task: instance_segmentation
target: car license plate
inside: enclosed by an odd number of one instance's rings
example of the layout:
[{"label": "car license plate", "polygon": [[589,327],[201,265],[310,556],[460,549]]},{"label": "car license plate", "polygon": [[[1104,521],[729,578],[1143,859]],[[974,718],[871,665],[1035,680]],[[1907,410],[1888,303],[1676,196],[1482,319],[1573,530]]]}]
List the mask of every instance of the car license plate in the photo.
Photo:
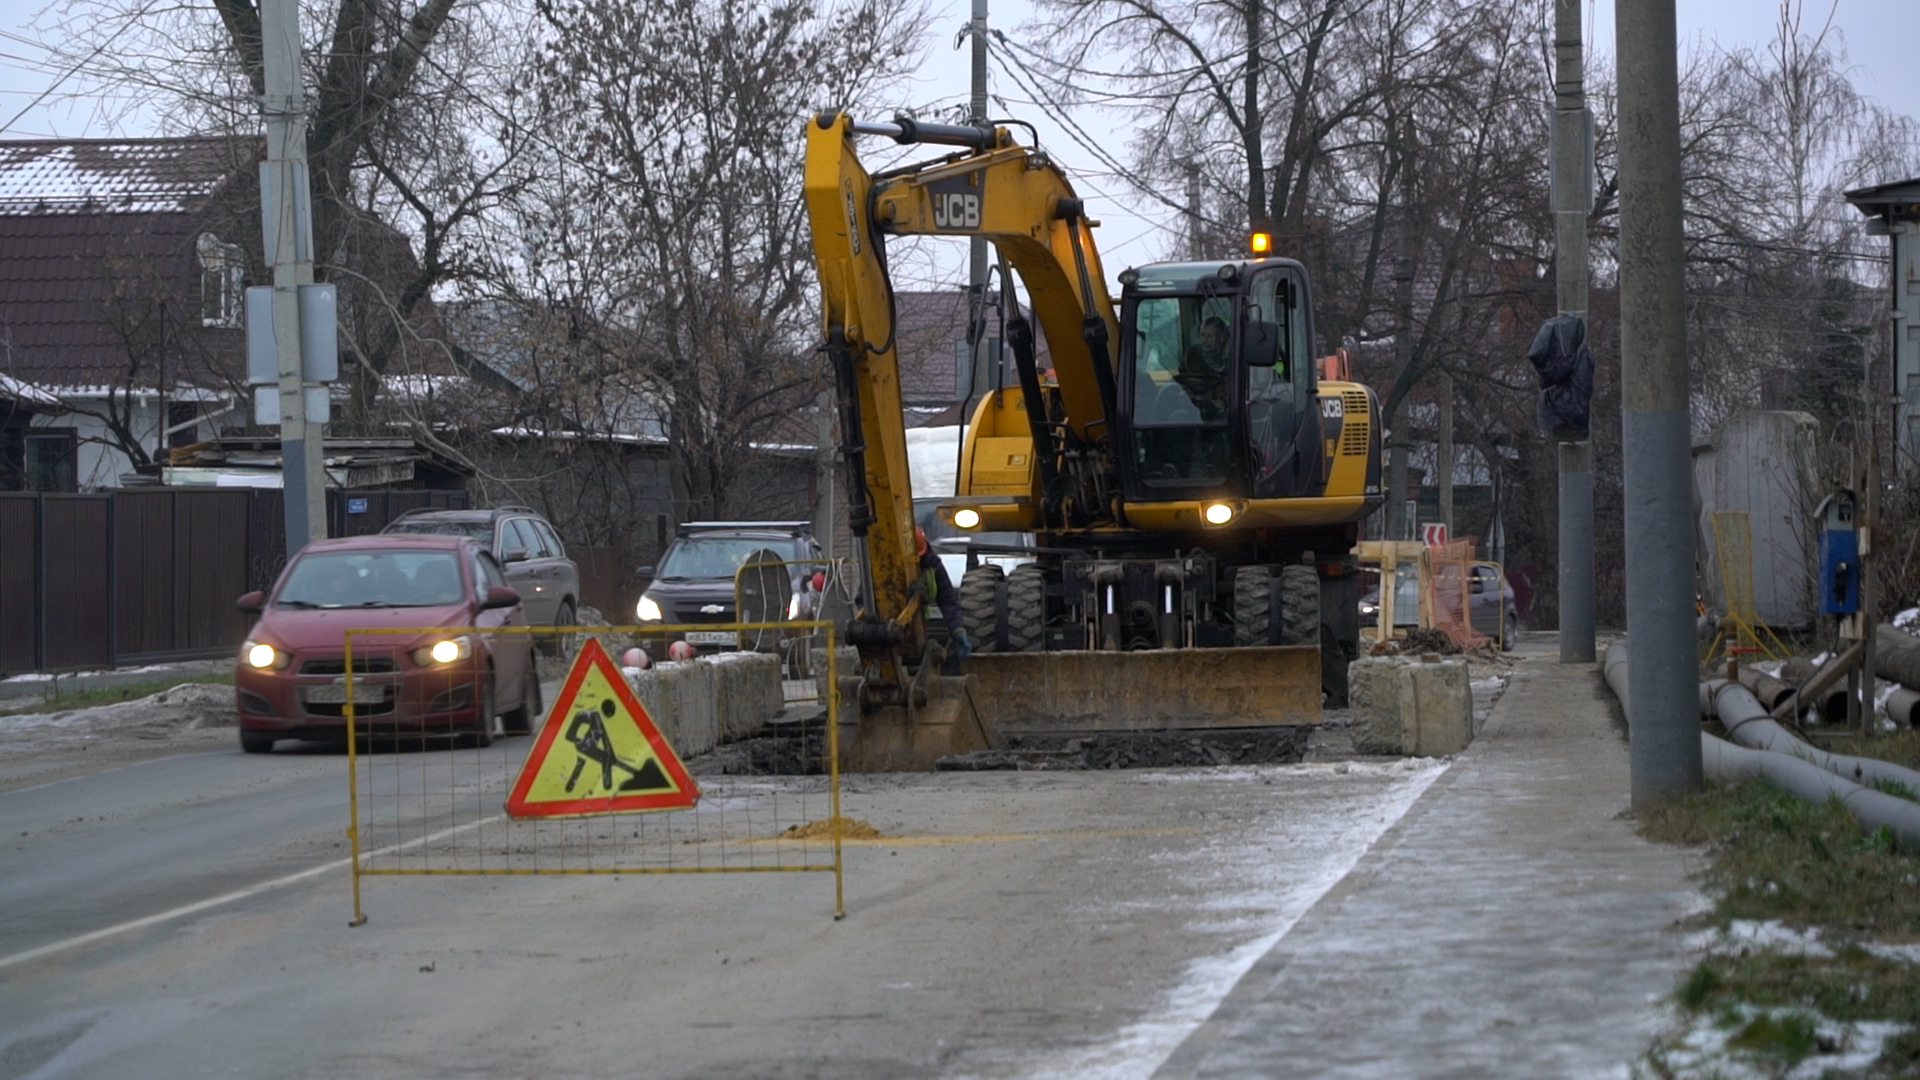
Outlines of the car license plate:
[{"label": "car license plate", "polygon": [[[317,704],[344,704],[348,701],[347,686],[343,683],[308,686],[305,690],[305,702]],[[389,686],[356,681],[354,698],[356,702],[384,701],[389,690]]]},{"label": "car license plate", "polygon": [[735,645],[737,641],[736,633],[732,631],[693,631],[685,634],[685,639],[688,643],[698,645]]}]

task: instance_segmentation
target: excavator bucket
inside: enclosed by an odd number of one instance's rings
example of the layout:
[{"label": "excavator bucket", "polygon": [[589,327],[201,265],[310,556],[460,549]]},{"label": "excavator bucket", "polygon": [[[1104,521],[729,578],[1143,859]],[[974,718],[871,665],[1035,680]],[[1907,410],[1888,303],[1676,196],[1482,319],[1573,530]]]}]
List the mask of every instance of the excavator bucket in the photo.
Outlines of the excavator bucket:
[{"label": "excavator bucket", "polygon": [[931,771],[940,758],[989,749],[992,745],[990,731],[977,706],[978,681],[970,676],[930,676],[924,680],[925,698],[910,708],[900,704],[861,708],[858,677],[840,679],[842,767],[857,772]]},{"label": "excavator bucket", "polygon": [[1311,647],[1250,647],[1130,651],[1073,651],[974,655],[964,669],[981,683],[977,700],[995,737],[1162,731],[1183,732],[1319,724],[1321,717],[1321,669],[1319,649]]},{"label": "excavator bucket", "polygon": [[851,771],[926,771],[938,767],[941,759],[1015,745],[1036,746],[1059,740],[1106,735],[1222,735],[1286,729],[1303,732],[1282,742],[1304,748],[1304,729],[1321,722],[1321,669],[1319,651],[1311,647],[1254,647],[1111,652],[1074,651],[977,655],[964,662],[964,676],[925,679],[925,701],[910,709],[900,705],[860,708],[858,678],[841,679],[843,767]]}]

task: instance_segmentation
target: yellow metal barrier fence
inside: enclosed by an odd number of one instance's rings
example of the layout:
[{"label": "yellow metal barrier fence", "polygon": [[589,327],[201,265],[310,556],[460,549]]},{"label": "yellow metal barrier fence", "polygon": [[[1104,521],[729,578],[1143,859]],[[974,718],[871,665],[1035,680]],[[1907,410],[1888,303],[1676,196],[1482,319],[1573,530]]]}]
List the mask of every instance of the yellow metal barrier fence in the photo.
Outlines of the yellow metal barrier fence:
[{"label": "yellow metal barrier fence", "polygon": [[[599,875],[813,871],[835,875],[835,919],[844,915],[834,632],[829,621],[682,625],[543,627],[358,627],[345,630],[337,677],[300,679],[299,701],[310,717],[341,717],[348,769],[354,926],[363,923],[362,877],[440,875]],[[772,654],[724,653],[619,672],[699,791],[691,808],[572,817],[513,819],[503,808],[526,759],[549,724],[569,724],[546,741],[550,752],[572,754],[572,779],[625,768],[590,715],[561,716],[582,651],[603,649],[617,666],[627,643],[671,633],[714,630],[825,633],[825,679],[785,680]],[[543,669],[561,680],[550,705],[537,677]],[[436,666],[427,650],[443,641],[452,660]],[[554,644],[559,657],[539,658],[537,638]],[[602,693],[608,724],[617,723],[612,693]],[[536,682],[506,682],[522,666]]]}]

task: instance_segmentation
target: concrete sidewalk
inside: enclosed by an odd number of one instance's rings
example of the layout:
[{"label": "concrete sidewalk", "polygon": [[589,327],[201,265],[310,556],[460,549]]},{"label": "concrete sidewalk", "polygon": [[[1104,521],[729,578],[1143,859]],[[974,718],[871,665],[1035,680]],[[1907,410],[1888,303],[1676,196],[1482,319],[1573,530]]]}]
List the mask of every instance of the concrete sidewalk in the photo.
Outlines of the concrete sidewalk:
[{"label": "concrete sidewalk", "polygon": [[1690,884],[1682,851],[1643,842],[1623,817],[1629,801],[1625,734],[1613,721],[1597,669],[1536,657],[1522,662],[1477,740],[1355,867],[1259,962],[1155,1075],[1162,1077],[1542,1077],[1623,1076],[1653,1035],[1658,1000],[1672,991],[1688,962],[1676,922],[1704,904]]}]

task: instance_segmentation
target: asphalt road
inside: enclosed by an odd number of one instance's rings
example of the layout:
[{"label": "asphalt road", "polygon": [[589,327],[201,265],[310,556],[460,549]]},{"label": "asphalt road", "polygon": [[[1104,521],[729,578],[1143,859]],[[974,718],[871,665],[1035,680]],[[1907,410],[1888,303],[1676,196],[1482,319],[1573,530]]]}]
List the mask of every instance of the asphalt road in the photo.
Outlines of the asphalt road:
[{"label": "asphalt road", "polygon": [[[365,879],[368,924],[351,928],[344,841],[347,803],[343,757],[329,751],[251,756],[227,749],[164,757],[0,795],[0,1077],[294,1076],[616,1076],[679,1077],[1147,1076],[1210,1011],[1243,971],[1356,862],[1443,768],[1424,762],[1156,771],[853,777],[845,787],[845,812],[886,835],[847,847],[845,921],[834,921],[832,876],[817,873],[674,876]],[[412,799],[405,777],[455,776],[475,751],[445,749],[399,759],[389,791],[396,835],[427,833],[448,811],[446,800]],[[477,814],[495,795],[469,793]],[[517,756],[528,739],[495,745]]]}]

